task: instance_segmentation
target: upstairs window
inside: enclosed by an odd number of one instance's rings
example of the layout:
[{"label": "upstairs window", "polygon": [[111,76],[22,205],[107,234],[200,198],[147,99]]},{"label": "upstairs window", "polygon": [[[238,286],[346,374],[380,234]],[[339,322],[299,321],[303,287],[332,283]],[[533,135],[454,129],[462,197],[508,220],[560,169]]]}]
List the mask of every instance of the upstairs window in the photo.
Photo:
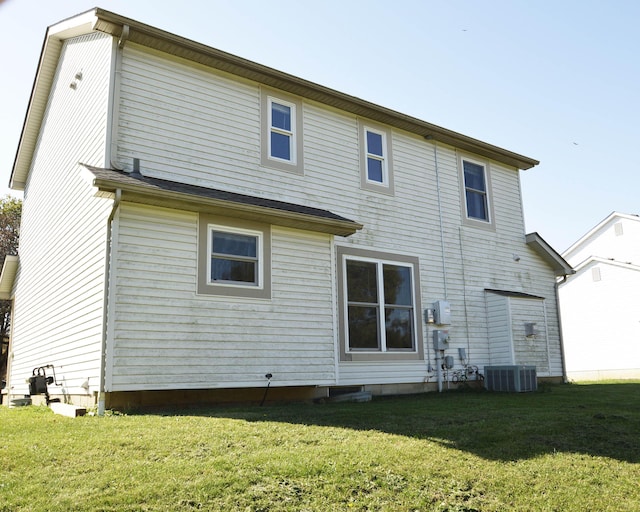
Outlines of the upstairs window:
[{"label": "upstairs window", "polygon": [[464,179],[466,200],[467,216],[471,218],[485,221],[489,221],[488,208],[487,191],[484,166],[463,160],[464,174]]},{"label": "upstairs window", "polygon": [[303,174],[302,107],[302,101],[298,98],[266,89],[261,89],[261,166],[269,167]]},{"label": "upstairs window", "polygon": [[278,101],[269,97],[269,157],[295,163],[295,126],[293,122],[295,119],[295,105]]},{"label": "upstairs window", "polygon": [[384,146],[385,148],[385,135],[379,132],[373,131],[367,128],[365,131],[366,135],[367,180],[374,183],[385,184],[388,182]]},{"label": "upstairs window", "polygon": [[461,198],[463,206],[463,221],[465,224],[492,230],[495,229],[493,216],[491,192],[491,185],[489,169],[489,165],[482,162],[464,158],[460,158],[461,182]]},{"label": "upstairs window", "polygon": [[380,125],[373,126],[372,125],[359,123],[359,134],[361,169],[361,188],[368,190],[393,195],[394,191],[393,186],[393,181],[391,153],[391,131]]}]

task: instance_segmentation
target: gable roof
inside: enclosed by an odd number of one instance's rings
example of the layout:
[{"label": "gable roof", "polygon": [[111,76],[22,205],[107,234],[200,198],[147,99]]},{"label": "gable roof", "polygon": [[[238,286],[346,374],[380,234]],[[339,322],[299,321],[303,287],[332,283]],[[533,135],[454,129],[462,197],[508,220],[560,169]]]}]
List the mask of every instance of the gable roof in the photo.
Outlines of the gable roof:
[{"label": "gable roof", "polygon": [[19,189],[24,188],[37,138],[62,45],[65,39],[94,31],[99,31],[120,39],[121,43],[129,41],[278,89],[360,116],[477,154],[518,169],[528,169],[538,164],[536,160],[369,102],[256,63],[99,8],[94,9],[51,26],[47,30],[24,124],[10,180],[10,188]]},{"label": "gable roof", "polygon": [[616,219],[625,219],[634,222],[640,222],[640,216],[633,214],[627,214],[614,211],[605,218],[562,253],[564,257],[569,257],[570,254],[585,244],[602,228]]},{"label": "gable roof", "polygon": [[164,207],[174,207],[190,211],[217,213],[238,218],[267,222],[272,224],[333,234],[347,237],[362,228],[362,224],[325,210],[291,203],[165,180],[156,178],[146,177],[139,173],[127,173],[112,169],[107,169],[81,164],[92,173],[92,184],[101,192],[113,193],[117,190],[121,191],[123,201],[127,201]]},{"label": "gable roof", "polygon": [[526,234],[525,240],[528,245],[551,266],[554,271],[556,276],[564,276],[573,274],[576,272],[567,261],[554,249],[536,232]]}]

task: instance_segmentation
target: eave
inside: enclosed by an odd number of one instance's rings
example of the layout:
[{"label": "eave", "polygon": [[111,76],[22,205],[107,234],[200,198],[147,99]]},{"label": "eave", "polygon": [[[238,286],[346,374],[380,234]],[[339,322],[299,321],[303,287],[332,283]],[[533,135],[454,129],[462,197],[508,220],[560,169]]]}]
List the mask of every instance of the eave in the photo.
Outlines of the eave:
[{"label": "eave", "polygon": [[17,274],[19,260],[17,255],[7,255],[3,264],[2,269],[0,272],[0,300],[7,300],[11,299],[14,282]]},{"label": "eave", "polygon": [[121,201],[199,212],[203,212],[262,222],[287,227],[331,234],[346,237],[363,228],[362,224],[335,214],[329,211],[282,201],[241,194],[154,178],[146,177],[140,174],[129,174],[111,169],[102,169],[85,165],[92,175],[92,185],[101,193],[114,193],[120,189]]},{"label": "eave", "polygon": [[563,276],[575,274],[575,271],[567,261],[540,236],[536,231],[532,233],[526,234],[525,241],[543,260],[549,264],[554,271],[556,276]]}]

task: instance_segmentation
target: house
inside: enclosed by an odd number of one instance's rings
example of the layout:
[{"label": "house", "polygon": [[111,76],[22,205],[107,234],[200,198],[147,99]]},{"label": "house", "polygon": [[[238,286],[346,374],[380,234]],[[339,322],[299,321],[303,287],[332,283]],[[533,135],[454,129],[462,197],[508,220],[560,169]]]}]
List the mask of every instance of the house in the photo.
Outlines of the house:
[{"label": "house", "polygon": [[268,390],[269,399],[316,398],[355,389],[377,394],[416,392],[445,388],[462,379],[480,380],[486,365],[534,364],[539,378],[562,381],[564,373],[554,280],[572,269],[537,233],[525,235],[519,171],[534,167],[538,161],[97,8],[48,28],[9,186],[24,193],[19,259],[10,261],[0,279],[0,292],[14,301],[8,394],[20,397],[29,391],[25,382],[39,367],[56,371],[49,393],[74,403],[98,403],[100,409],[177,401],[260,400]]},{"label": "house", "polygon": [[566,356],[566,366],[568,377],[577,380],[595,380],[617,378],[640,378],[640,216],[613,212],[598,224],[563,253],[563,257],[575,268],[576,273],[560,284],[559,291]]}]

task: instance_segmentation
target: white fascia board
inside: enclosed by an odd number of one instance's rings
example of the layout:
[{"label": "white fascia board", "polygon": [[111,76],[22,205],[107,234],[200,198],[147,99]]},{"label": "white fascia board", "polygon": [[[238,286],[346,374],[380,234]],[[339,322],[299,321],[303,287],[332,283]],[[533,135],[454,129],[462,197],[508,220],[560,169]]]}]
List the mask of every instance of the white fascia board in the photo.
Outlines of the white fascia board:
[{"label": "white fascia board", "polygon": [[6,255],[0,274],[0,300],[7,300],[11,299],[11,295],[18,268],[18,264],[19,260],[17,255]]}]

